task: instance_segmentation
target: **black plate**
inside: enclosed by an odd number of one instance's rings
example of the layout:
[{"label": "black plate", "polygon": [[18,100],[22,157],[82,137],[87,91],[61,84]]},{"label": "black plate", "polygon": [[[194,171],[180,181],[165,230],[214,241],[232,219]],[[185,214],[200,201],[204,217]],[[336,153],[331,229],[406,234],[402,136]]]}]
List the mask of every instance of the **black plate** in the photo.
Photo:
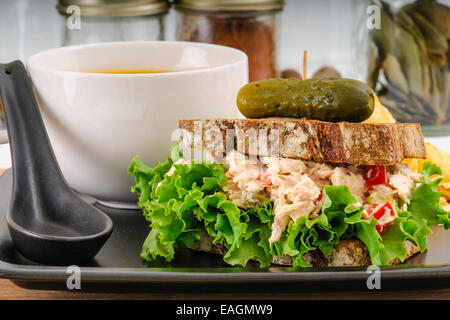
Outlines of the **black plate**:
[{"label": "black plate", "polygon": [[[85,283],[97,283],[122,285],[155,284],[173,285],[188,284],[222,284],[244,285],[248,287],[248,283],[271,285],[279,283],[301,285],[312,284],[324,289],[326,284],[337,283],[357,283],[364,287],[369,275],[366,268],[296,268],[275,266],[261,270],[256,264],[250,264],[245,268],[227,266],[219,256],[182,249],[177,250],[174,261],[170,263],[162,261],[155,263],[144,263],[139,256],[141,245],[148,233],[148,225],[139,210],[119,210],[96,205],[114,220],[114,230],[110,238],[93,261],[81,267],[81,280]],[[0,277],[12,279],[24,287],[28,283],[65,283],[68,277],[67,268],[35,264],[16,251],[10,237],[4,216],[6,212],[11,191],[12,174],[8,170],[0,179]],[[390,281],[402,281],[409,284],[449,285],[450,277],[450,233],[438,227],[429,238],[428,251],[413,258],[404,265],[381,268],[381,278],[384,284]]]}]

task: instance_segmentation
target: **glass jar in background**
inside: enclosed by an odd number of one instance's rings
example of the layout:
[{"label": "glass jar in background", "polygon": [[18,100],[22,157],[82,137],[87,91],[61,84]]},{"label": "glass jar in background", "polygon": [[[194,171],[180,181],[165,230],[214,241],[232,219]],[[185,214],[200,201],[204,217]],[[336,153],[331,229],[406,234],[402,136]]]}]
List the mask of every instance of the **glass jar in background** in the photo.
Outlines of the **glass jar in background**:
[{"label": "glass jar in background", "polygon": [[302,59],[304,50],[307,50],[307,77],[343,77],[357,79],[365,82],[367,78],[368,29],[365,24],[368,17],[367,11],[370,1],[362,0],[293,0],[286,2],[282,15],[280,24],[282,35],[280,46],[280,74],[283,78],[300,77],[302,72]]},{"label": "glass jar in background", "polygon": [[391,0],[375,2],[381,9],[381,28],[372,30],[370,34],[371,46],[368,80],[369,85],[375,88],[382,104],[386,106],[399,122],[417,122],[421,123],[424,135],[450,135],[450,71],[449,67],[450,15],[450,1],[422,0]]},{"label": "glass jar in background", "polygon": [[284,3],[280,0],[244,0],[240,1],[226,0],[179,0],[176,5],[177,16],[176,39],[182,41],[188,41],[212,43],[232,47],[243,51],[247,54],[249,61],[249,80],[254,81],[267,78],[274,78],[277,74],[277,67],[278,17]]},{"label": "glass jar in background", "polygon": [[102,42],[121,41],[165,40],[165,17],[169,9],[170,5],[168,0],[60,0],[57,7],[63,18],[63,30],[62,46]]}]

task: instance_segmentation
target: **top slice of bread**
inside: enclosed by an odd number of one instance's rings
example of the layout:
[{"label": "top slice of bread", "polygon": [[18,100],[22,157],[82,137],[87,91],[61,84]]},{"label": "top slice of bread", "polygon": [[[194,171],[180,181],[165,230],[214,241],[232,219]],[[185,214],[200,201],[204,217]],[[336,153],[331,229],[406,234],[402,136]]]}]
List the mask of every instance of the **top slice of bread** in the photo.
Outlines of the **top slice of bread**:
[{"label": "top slice of bread", "polygon": [[235,149],[244,154],[254,154],[260,156],[279,156],[285,158],[308,160],[323,163],[366,165],[390,165],[398,163],[407,158],[426,158],[426,152],[422,133],[419,123],[353,123],[343,122],[335,123],[303,119],[277,118],[267,118],[265,119],[184,119],[179,121],[184,147],[195,150],[206,150],[213,153],[226,152]]}]

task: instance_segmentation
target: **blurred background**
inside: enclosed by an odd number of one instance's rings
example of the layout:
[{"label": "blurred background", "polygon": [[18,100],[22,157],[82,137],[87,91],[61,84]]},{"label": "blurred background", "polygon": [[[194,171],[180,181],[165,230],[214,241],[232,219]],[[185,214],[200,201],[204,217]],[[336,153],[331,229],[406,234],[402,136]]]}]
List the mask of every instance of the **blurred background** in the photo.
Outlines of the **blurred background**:
[{"label": "blurred background", "polygon": [[[338,76],[355,78],[367,83],[375,89],[382,102],[399,122],[420,122],[427,140],[450,152],[450,74],[448,65],[450,30],[450,0],[390,0],[386,1],[352,0],[253,0],[232,1],[228,0],[180,0],[176,1],[154,0],[0,0],[0,61],[7,62],[17,59],[25,60],[39,51],[62,46],[107,41],[176,40],[216,43],[235,47],[245,51],[249,57],[250,81],[271,77],[300,77],[300,68],[304,50],[308,51],[308,77]],[[10,166],[8,145],[0,145],[0,167]],[[381,23],[382,29],[377,28],[377,23]]]},{"label": "blurred background", "polygon": [[[214,21],[203,19],[206,15],[200,15],[200,19],[187,21],[191,17],[207,10],[199,10],[192,6],[172,6],[166,10],[152,12],[142,4],[159,1],[125,0],[10,0],[0,0],[0,31],[3,41],[0,51],[0,60],[5,61],[19,58],[24,60],[31,55],[40,51],[59,46],[106,41],[170,40],[183,39],[195,41],[190,35],[186,35],[188,27],[196,26],[204,29],[203,33],[214,33]],[[365,78],[364,72],[365,60],[355,61],[358,52],[354,47],[358,37],[368,30],[365,26],[367,2],[363,0],[290,0],[283,1],[261,1],[269,3],[268,10],[261,10],[257,16],[249,19],[248,25],[235,31],[237,36],[247,40],[249,31],[258,19],[272,28],[276,49],[278,69],[300,68],[303,51],[307,49],[309,54],[308,67],[311,74],[323,65],[336,63],[345,76]],[[66,12],[72,3],[78,5],[81,10],[80,30],[75,28],[71,30],[67,27],[67,19],[71,16],[60,12]],[[113,9],[107,9],[118,4],[127,4],[131,7],[137,7],[134,14],[126,12],[117,6]],[[213,4],[222,1],[204,0],[198,3],[211,3],[209,14],[213,11]],[[199,39],[213,43],[214,34],[210,37],[199,35]],[[243,13],[241,9],[236,15],[230,14],[223,18],[229,20]],[[97,11],[87,12],[92,7],[98,7]],[[107,17],[126,14],[126,17]],[[196,0],[184,2],[196,4]],[[88,18],[82,15],[88,12]],[[272,13],[273,7],[278,8]],[[262,42],[262,38],[256,39]]]}]

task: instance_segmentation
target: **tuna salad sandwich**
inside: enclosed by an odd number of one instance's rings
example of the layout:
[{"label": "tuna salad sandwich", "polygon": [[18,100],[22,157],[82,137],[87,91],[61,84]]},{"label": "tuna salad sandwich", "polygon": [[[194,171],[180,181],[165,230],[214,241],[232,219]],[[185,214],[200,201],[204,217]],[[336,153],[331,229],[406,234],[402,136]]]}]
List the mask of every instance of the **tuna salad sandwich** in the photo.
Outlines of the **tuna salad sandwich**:
[{"label": "tuna salad sandwich", "polygon": [[449,212],[440,203],[440,193],[437,189],[441,168],[430,162],[424,162],[421,173],[414,172],[402,161],[409,158],[427,158],[420,124],[347,122],[341,120],[333,122],[283,116],[282,118],[262,117],[255,119],[191,119],[179,121],[180,142],[174,145],[170,157],[153,168],[146,166],[138,156],[131,163],[129,170],[137,183],[131,190],[139,194],[139,204],[151,228],[142,248],[141,258],[152,261],[160,257],[168,261],[174,259],[176,248],[183,247],[222,255],[225,263],[246,266],[251,261],[257,261],[262,268],[275,264],[299,267],[322,266],[357,266],[398,264],[427,248],[427,236],[431,233],[430,226],[439,224],[450,228]]}]

